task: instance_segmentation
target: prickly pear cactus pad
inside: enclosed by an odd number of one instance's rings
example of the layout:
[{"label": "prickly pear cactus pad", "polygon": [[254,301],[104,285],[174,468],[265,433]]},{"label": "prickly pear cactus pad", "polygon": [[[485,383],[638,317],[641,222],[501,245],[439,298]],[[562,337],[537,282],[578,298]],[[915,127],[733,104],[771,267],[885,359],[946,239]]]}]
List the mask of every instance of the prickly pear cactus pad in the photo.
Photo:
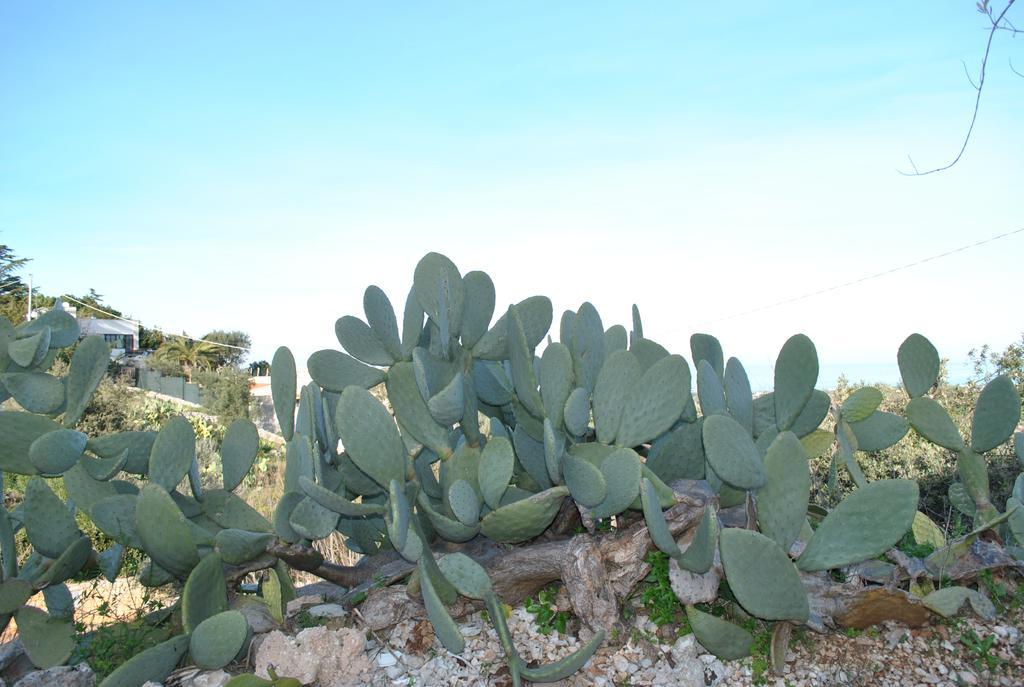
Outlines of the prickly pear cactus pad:
[{"label": "prickly pear cactus pad", "polygon": [[[402,604],[428,617],[445,649],[457,653],[467,648],[457,619],[482,602],[500,640],[513,684],[558,681],[583,668],[603,643],[621,635],[621,606],[650,569],[646,554],[660,549],[688,582],[686,616],[700,643],[725,659],[747,655],[755,638],[734,619],[751,617],[785,626],[804,623],[820,630],[833,621],[818,602],[835,584],[828,571],[856,574],[866,592],[885,582],[942,616],[966,606],[988,612],[984,594],[970,585],[980,569],[1024,566],[1024,477],[1004,504],[992,502],[987,455],[1012,440],[1020,453],[1020,399],[1011,380],[998,376],[981,391],[968,428],[958,427],[941,403],[938,352],[923,335],[911,334],[896,354],[907,398],[904,411],[885,410],[879,389],[863,387],[839,405],[819,387],[817,350],[807,335],[792,335],[778,352],[772,391],[755,395],[743,365],[710,333],[694,333],[685,358],[652,339],[635,305],[626,326],[607,322],[589,301],[555,316],[550,299],[539,294],[509,304],[485,272],[463,270],[446,256],[432,252],[409,269],[413,280],[404,301],[395,303],[376,285],[365,289],[362,314],[340,314],[333,328],[341,350],[318,350],[304,363],[313,381],[300,388],[299,365],[287,347],[276,350],[271,393],[285,448],[282,495],[267,518],[239,495],[259,452],[259,433],[247,419],[231,423],[218,448],[219,488],[201,488],[194,430],[186,418],[173,417],[157,431],[130,431],[91,437],[75,429],[107,365],[107,347],[95,337],[78,343],[65,377],[50,374],[56,351],[78,341],[78,323],[60,310],[18,328],[0,318],[0,392],[12,400],[0,413],[0,469],[30,477],[23,506],[0,510],[0,618],[16,617],[30,660],[43,667],[67,661],[75,643],[62,582],[94,564],[113,580],[128,548],[143,552],[142,583],[179,589],[171,626],[179,633],[118,668],[103,685],[131,687],[166,677],[183,659],[204,667],[223,667],[245,653],[250,632],[233,602],[245,573],[260,575],[259,594],[279,621],[294,593],[289,568],[307,571],[348,588],[347,604],[362,602],[367,624],[403,616]],[[951,541],[918,509],[918,485],[911,480],[867,480],[858,457],[894,445],[911,431],[947,450],[957,475],[949,500],[974,525],[967,535]],[[518,652],[504,610],[557,579],[563,582],[575,614],[592,635],[575,653],[548,665],[530,665]],[[382,563],[346,567],[326,560],[312,544],[337,532],[351,550]],[[114,545],[98,553],[79,527],[75,512],[86,515]],[[909,533],[937,549],[922,561],[892,549]],[[47,593],[50,612],[24,605],[40,589]],[[33,552],[19,561],[15,542],[21,529]],[[845,472],[854,488],[840,501],[835,483]],[[826,509],[811,497],[817,484],[833,499]],[[856,593],[837,603],[836,617],[858,602]],[[717,600],[731,609],[724,614],[699,602]],[[921,580],[956,580],[938,591]],[[828,474],[814,474],[812,466],[825,456]]]}]

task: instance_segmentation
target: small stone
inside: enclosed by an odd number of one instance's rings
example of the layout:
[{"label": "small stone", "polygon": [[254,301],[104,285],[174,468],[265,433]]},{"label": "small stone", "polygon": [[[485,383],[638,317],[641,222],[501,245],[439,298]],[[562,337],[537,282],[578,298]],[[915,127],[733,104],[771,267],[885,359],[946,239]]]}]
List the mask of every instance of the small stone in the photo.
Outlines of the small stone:
[{"label": "small stone", "polygon": [[382,651],[377,658],[377,663],[380,667],[384,668],[396,665],[398,662],[400,655],[386,651]]},{"label": "small stone", "polygon": [[965,671],[959,671],[958,676],[959,680],[965,684],[974,685],[978,684],[978,679],[976,675],[972,672],[964,670]]},{"label": "small stone", "polygon": [[232,676],[223,670],[218,670],[214,671],[202,671],[182,683],[181,687],[223,687],[230,680]]},{"label": "small stone", "polygon": [[473,637],[479,635],[481,632],[481,627],[478,625],[471,625],[467,624],[460,627],[460,631],[463,636],[468,637]]},{"label": "small stone", "polygon": [[319,604],[308,608],[306,612],[311,616],[318,618],[344,618],[347,614],[346,610],[342,605],[331,603]]},{"label": "small stone", "polygon": [[83,662],[75,666],[59,666],[43,670],[34,671],[25,675],[15,683],[13,687],[93,687],[96,682],[95,675],[89,665]]},{"label": "small stone", "polygon": [[680,637],[672,646],[670,651],[673,661],[677,664],[695,659],[700,651],[700,647],[693,633]]},{"label": "small stone", "polygon": [[290,617],[296,614],[304,608],[324,603],[324,597],[321,595],[303,595],[291,600],[287,603],[286,610],[286,615]]}]

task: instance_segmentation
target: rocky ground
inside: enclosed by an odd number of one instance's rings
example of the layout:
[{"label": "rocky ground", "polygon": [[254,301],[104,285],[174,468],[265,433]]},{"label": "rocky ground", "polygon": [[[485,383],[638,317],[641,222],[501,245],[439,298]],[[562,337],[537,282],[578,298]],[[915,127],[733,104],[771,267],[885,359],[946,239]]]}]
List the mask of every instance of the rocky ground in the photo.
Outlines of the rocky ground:
[{"label": "rocky ground", "polygon": [[[705,652],[691,634],[676,636],[674,626],[658,627],[639,611],[624,644],[603,647],[581,671],[557,684],[563,687],[618,687],[628,685],[676,687],[880,685],[903,686],[1024,685],[1024,611],[1017,605],[995,621],[983,621],[969,614],[915,628],[894,624],[822,635],[804,631],[795,632],[781,676],[770,673],[765,638],[758,642],[754,657],[724,662]],[[247,664],[228,666],[229,672],[182,669],[165,681],[165,687],[222,687],[234,673],[253,672],[264,677],[272,664],[279,675],[297,677],[305,684],[327,687],[416,687],[449,686],[510,687],[511,681],[498,640],[489,622],[479,613],[459,621],[467,646],[460,657],[446,651],[436,639],[427,620],[406,620],[388,632],[366,632],[357,612],[350,613],[319,595],[306,595],[290,603],[288,622],[283,626],[274,622],[260,603],[244,607],[256,634]],[[508,622],[521,655],[530,662],[550,662],[569,654],[588,638],[586,631],[540,633],[535,615],[521,607],[511,610]],[[92,687],[97,682],[86,666],[32,672],[14,642],[0,648],[0,687]]]}]

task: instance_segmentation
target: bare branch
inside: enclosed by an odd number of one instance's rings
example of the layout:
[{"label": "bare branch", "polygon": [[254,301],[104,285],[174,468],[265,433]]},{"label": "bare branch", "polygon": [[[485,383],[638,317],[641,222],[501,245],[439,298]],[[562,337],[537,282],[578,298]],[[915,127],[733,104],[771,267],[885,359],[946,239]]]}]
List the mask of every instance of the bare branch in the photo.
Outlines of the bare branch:
[{"label": "bare branch", "polygon": [[1008,0],[1006,5],[998,16],[993,19],[991,9],[985,4],[979,4],[979,10],[989,17],[991,24],[984,54],[982,60],[977,84],[971,82],[976,91],[976,96],[971,120],[959,152],[948,164],[922,172],[914,168],[912,172],[899,172],[905,176],[923,176],[947,170],[957,164],[963,155],[970,140],[978,115],[981,97],[986,77],[986,69],[993,39],[999,29],[1010,30],[1016,33],[1016,29],[1005,21],[1005,17],[1008,11],[1014,4],[1015,0]]},{"label": "bare branch", "polygon": [[1009,66],[1012,72],[1018,76],[1022,78],[1024,78],[1024,74],[1019,71],[1013,66],[1012,59],[1008,60]]}]

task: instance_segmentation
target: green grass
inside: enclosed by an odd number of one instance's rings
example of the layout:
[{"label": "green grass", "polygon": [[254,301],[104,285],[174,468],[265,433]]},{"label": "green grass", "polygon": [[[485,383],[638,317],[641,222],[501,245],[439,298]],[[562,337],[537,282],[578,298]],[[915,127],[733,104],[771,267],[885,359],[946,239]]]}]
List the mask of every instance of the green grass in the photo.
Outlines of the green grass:
[{"label": "green grass", "polygon": [[83,661],[87,662],[96,674],[98,681],[103,679],[126,661],[146,649],[153,647],[171,636],[170,628],[165,626],[153,626],[141,619],[130,622],[120,622],[102,627],[89,634],[83,636],[68,665]]},{"label": "green grass", "polygon": [[659,628],[665,625],[680,622],[685,623],[687,631],[678,634],[687,634],[689,627],[685,619],[684,609],[672,590],[669,577],[669,557],[665,553],[656,550],[650,552],[644,560],[651,566],[651,570],[644,581],[640,599],[642,606],[650,618]]},{"label": "green grass", "polygon": [[557,593],[557,587],[551,586],[539,591],[536,598],[528,597],[524,603],[525,609],[535,616],[535,620],[538,630],[541,634],[547,635],[555,631],[566,633],[568,623],[572,616],[570,612],[557,610],[554,604]]}]

